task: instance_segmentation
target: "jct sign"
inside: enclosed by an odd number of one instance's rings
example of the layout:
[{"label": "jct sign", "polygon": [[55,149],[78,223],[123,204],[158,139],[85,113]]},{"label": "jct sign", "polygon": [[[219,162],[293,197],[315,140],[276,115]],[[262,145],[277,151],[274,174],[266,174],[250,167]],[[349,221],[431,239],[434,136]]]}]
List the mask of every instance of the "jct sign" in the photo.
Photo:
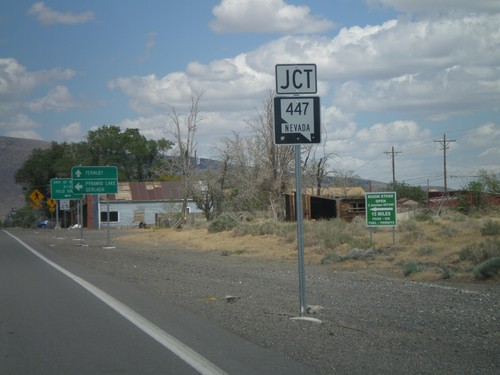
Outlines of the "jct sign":
[{"label": "jct sign", "polygon": [[278,64],[275,66],[276,82],[276,94],[313,94],[317,92],[317,87],[316,64]]},{"label": "jct sign", "polygon": [[366,226],[369,227],[396,226],[397,222],[396,192],[379,192],[377,193],[366,193],[365,198],[366,220]]}]

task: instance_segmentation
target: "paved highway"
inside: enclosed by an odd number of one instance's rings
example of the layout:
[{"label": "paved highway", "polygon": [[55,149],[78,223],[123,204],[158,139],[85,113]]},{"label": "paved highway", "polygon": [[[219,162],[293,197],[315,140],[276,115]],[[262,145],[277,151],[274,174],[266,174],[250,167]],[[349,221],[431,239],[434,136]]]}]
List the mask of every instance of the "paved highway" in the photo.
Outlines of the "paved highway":
[{"label": "paved highway", "polygon": [[251,343],[171,304],[165,304],[128,284],[71,262],[58,256],[49,249],[35,243],[27,243],[5,231],[0,231],[0,374],[106,374],[110,373],[131,374],[311,374],[311,370]]}]

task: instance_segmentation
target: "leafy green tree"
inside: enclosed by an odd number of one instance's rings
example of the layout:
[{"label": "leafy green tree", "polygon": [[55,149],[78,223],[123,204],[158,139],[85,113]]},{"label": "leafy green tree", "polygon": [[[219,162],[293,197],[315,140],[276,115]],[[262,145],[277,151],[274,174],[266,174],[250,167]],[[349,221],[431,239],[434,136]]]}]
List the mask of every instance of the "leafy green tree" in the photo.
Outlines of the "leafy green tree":
[{"label": "leafy green tree", "polygon": [[417,202],[423,202],[426,198],[426,192],[420,187],[411,186],[403,182],[395,182],[392,186],[392,190],[396,192],[397,198],[400,199],[404,198],[411,199]]},{"label": "leafy green tree", "polygon": [[35,149],[30,156],[16,172],[15,181],[25,186],[27,195],[34,188],[39,189],[45,196],[49,196],[50,179],[57,177],[61,178],[70,177],[72,165],[116,165],[120,173],[119,180],[124,181],[142,181],[150,179],[157,165],[164,162],[166,152],[172,147],[173,143],[164,139],[158,141],[148,140],[140,134],[138,129],[128,129],[122,132],[118,126],[105,126],[95,130],[89,131],[85,142],[73,143],[62,143],[52,142],[49,149]]},{"label": "leafy green tree", "polygon": [[15,177],[15,181],[27,187],[39,189],[46,197],[49,189],[50,179],[57,177],[69,177],[71,166],[75,164],[78,152],[74,145],[63,143],[52,142],[50,148],[46,149],[34,149],[30,156],[16,172]]},{"label": "leafy green tree", "polygon": [[486,208],[487,202],[487,194],[500,194],[500,181],[496,174],[490,173],[485,170],[480,170],[477,176],[477,180],[471,181],[462,189],[462,193],[460,199],[459,209],[467,213],[472,211],[475,209],[482,209]]},{"label": "leafy green tree", "polygon": [[9,226],[27,228],[31,228],[36,227],[37,222],[42,216],[38,210],[34,210],[28,207],[24,207],[19,209],[11,215],[11,218],[9,222]]},{"label": "leafy green tree", "polygon": [[161,161],[166,151],[172,147],[173,143],[164,139],[158,141],[148,140],[140,134],[139,129],[127,129],[122,132],[119,126],[105,125],[100,128],[88,132],[87,139],[84,146],[88,156],[87,158],[89,165],[113,165],[117,166],[120,174],[119,180],[128,181],[142,181],[150,179],[153,174],[155,168]]},{"label": "leafy green tree", "polygon": [[500,194],[500,179],[498,175],[489,172],[485,170],[480,170],[478,174],[477,181],[481,186],[482,190],[486,193],[491,194]]}]

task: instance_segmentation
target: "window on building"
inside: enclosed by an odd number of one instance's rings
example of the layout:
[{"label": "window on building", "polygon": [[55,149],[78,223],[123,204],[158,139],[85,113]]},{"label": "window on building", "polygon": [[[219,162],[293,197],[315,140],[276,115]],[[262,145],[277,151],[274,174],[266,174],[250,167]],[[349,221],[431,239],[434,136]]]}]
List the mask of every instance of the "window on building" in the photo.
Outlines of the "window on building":
[{"label": "window on building", "polygon": [[[110,211],[109,214],[109,222],[118,222],[119,220],[119,218],[118,211]],[[104,212],[100,212],[100,218],[101,222],[108,222],[108,212],[106,211],[102,211]]]}]

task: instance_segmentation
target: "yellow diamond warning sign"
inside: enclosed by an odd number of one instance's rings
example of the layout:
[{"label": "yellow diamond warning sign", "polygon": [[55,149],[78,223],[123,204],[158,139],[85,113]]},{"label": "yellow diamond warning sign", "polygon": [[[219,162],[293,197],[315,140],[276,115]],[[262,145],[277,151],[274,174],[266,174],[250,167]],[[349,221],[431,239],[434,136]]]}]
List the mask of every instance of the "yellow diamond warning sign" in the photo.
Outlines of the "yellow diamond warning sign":
[{"label": "yellow diamond warning sign", "polygon": [[30,194],[29,197],[32,202],[36,204],[40,203],[44,197],[44,196],[38,189],[34,189]]}]

